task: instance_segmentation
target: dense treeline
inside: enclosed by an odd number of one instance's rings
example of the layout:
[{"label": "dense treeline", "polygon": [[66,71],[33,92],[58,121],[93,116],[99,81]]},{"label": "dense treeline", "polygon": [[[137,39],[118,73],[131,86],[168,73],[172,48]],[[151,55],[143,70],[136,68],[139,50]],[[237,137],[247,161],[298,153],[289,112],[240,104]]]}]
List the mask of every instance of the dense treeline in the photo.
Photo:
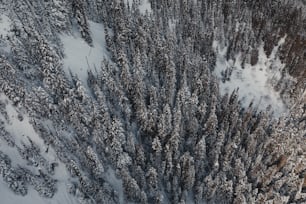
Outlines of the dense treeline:
[{"label": "dense treeline", "polygon": [[[214,40],[229,47],[226,58],[231,59],[239,52],[243,52],[243,63],[256,63],[256,50],[261,42],[265,42],[265,50],[268,54],[282,36],[289,36],[280,54],[287,66],[286,70],[294,76],[303,75],[301,55],[295,49],[297,41],[303,42],[305,19],[299,6],[288,1],[195,1],[180,0],[162,1],[150,0],[152,11],[144,14],[137,8],[141,2],[134,0],[132,6],[123,1],[96,0],[92,1],[23,1],[11,2],[10,17],[15,20],[13,30],[15,34],[10,37],[11,53],[0,56],[0,83],[2,92],[18,107],[26,109],[30,116],[33,127],[43,140],[55,150],[59,158],[75,179],[71,184],[70,194],[77,196],[82,203],[120,203],[120,194],[108,178],[108,172],[113,171],[122,182],[124,202],[145,203],[297,203],[306,202],[305,185],[306,162],[305,157],[305,101],[299,99],[303,86],[303,77],[289,87],[278,82],[285,97],[290,97],[295,104],[288,115],[280,118],[274,118],[271,111],[260,112],[252,104],[247,108],[242,108],[238,96],[238,91],[221,96],[218,89],[219,81],[213,74],[216,57],[212,46]],[[88,24],[89,20],[104,23],[107,47],[110,57],[102,61],[95,71],[88,71],[88,89],[73,73],[71,82],[65,74],[61,63],[64,53],[57,32],[68,33],[76,26],[86,43],[93,44]],[[42,196],[51,197],[56,193],[56,180],[51,179],[57,165],[46,162],[39,165],[42,173],[38,176],[23,167],[11,168],[10,159],[0,150],[0,172],[4,179],[8,176],[19,182],[10,186],[17,194],[26,195],[28,185],[33,185]],[[38,145],[24,145],[19,151],[25,159],[42,160]],[[1,122],[1,139],[10,145],[10,136]],[[5,113],[5,105],[1,105],[0,111]],[[36,164],[29,162],[30,167]]]}]

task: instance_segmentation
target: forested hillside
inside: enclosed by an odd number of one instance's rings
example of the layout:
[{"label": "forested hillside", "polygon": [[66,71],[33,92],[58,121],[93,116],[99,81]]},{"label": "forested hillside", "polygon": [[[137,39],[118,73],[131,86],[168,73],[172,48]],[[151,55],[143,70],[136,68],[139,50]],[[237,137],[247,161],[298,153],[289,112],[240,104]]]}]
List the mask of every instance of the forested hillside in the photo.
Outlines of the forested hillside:
[{"label": "forested hillside", "polygon": [[0,196],[3,203],[93,203],[102,204],[121,203],[187,203],[236,203],[306,203],[306,8],[304,1],[275,0],[108,0],[0,0]]}]

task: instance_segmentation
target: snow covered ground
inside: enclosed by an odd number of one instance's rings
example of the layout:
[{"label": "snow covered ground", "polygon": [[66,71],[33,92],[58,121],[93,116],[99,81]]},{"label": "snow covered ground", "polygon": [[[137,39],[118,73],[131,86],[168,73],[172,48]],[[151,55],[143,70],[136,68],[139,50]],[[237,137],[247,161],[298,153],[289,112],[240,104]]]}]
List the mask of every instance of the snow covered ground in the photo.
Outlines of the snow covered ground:
[{"label": "snow covered ground", "polygon": [[[221,94],[230,93],[239,87],[239,96],[243,106],[247,107],[252,101],[259,110],[265,110],[267,106],[271,105],[275,115],[280,115],[288,110],[280,97],[279,92],[275,91],[273,87],[281,77],[281,72],[284,66],[277,55],[278,49],[285,41],[285,37],[283,37],[274,48],[269,56],[265,55],[263,43],[258,50],[258,62],[254,65],[246,63],[242,69],[242,63],[241,54],[238,54],[234,60],[226,60],[226,55],[227,47],[223,47],[216,41],[213,42],[213,46],[217,55],[215,70],[215,74],[221,80],[220,87]],[[231,72],[231,74],[225,74],[226,70]],[[228,76],[225,80],[224,75]]]},{"label": "snow covered ground", "polygon": [[2,14],[1,16],[0,14],[0,50],[7,52],[11,51],[9,46],[5,40],[8,35],[9,35],[10,29],[11,21],[6,15]]},{"label": "snow covered ground", "polygon": [[171,32],[174,32],[176,28],[176,26],[177,20],[173,20],[169,19],[168,24]]},{"label": "snow covered ground", "polygon": [[95,68],[99,69],[102,61],[104,58],[108,58],[106,49],[105,44],[105,36],[103,24],[95,23],[89,20],[89,24],[91,35],[93,42],[93,47],[87,44],[81,37],[80,33],[76,31],[71,35],[60,35],[60,38],[63,44],[64,48],[65,57],[63,60],[64,65],[64,69],[67,75],[70,76],[70,70],[74,74],[78,76],[81,81],[82,81],[84,86],[87,87],[88,70],[94,70]]},{"label": "snow covered ground", "polygon": [[54,198],[50,199],[40,197],[38,193],[33,189],[28,189],[28,193],[26,196],[22,196],[14,194],[8,187],[1,177],[0,180],[0,195],[1,199],[0,203],[7,204],[75,204],[80,203],[75,199],[74,199],[66,193],[66,189],[62,188],[66,186],[61,185],[58,190],[58,191],[54,196]]},{"label": "snow covered ground", "polygon": [[[151,5],[149,1],[150,0],[140,0],[140,3],[138,8],[139,8],[140,13],[144,15],[145,14],[147,13],[145,12],[151,13],[152,11]],[[127,0],[126,3],[131,7],[132,7],[133,1],[134,0]]]},{"label": "snow covered ground", "polygon": [[[55,169],[55,175],[52,177],[57,180],[57,191],[52,199],[44,198],[39,195],[30,185],[26,196],[17,195],[9,189],[7,185],[0,175],[0,196],[1,200],[0,203],[9,204],[17,204],[21,203],[26,204],[60,204],[58,203],[73,204],[78,203],[75,197],[68,193],[67,186],[66,186],[69,182],[70,176],[65,167],[57,158],[55,151],[50,147],[48,152],[45,152],[47,146],[35,131],[33,127],[27,114],[13,106],[11,102],[4,94],[0,94],[0,102],[5,105],[5,109],[7,116],[0,114],[0,118],[4,123],[5,130],[9,133],[17,146],[22,147],[21,143],[29,144],[29,137],[34,143],[40,147],[40,154],[46,159],[51,162],[57,162],[59,165]],[[4,141],[0,139],[0,150],[11,158],[12,162],[12,166],[15,167],[18,165],[26,168],[37,174],[40,167],[36,167],[27,165],[27,161],[22,158],[19,153],[15,147],[8,146]],[[18,119],[18,115],[22,115],[23,119],[22,121]]]},{"label": "snow covered ground", "polygon": [[10,29],[11,21],[7,16],[2,14],[0,17],[0,36],[5,37],[7,35],[8,35]]},{"label": "snow covered ground", "polygon": [[119,202],[120,204],[124,204],[124,194],[122,184],[122,180],[117,178],[115,174],[115,171],[111,168],[109,168],[106,173],[107,177],[106,175],[106,180],[110,183],[116,192],[118,193],[119,197]]},{"label": "snow covered ground", "polygon": [[152,10],[150,2],[147,0],[141,0],[141,2],[139,8],[140,12],[143,14],[147,13],[145,12],[147,11],[148,13],[152,12]]}]

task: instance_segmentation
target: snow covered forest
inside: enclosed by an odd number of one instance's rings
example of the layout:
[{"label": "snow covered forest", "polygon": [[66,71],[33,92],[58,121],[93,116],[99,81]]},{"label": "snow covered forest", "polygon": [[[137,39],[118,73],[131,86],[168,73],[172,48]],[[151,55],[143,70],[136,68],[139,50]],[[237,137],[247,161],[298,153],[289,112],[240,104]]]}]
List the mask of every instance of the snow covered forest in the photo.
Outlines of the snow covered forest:
[{"label": "snow covered forest", "polygon": [[161,204],[278,203],[306,203],[306,3],[300,0],[78,0],[0,0],[0,203],[49,204],[118,204],[148,203]]}]

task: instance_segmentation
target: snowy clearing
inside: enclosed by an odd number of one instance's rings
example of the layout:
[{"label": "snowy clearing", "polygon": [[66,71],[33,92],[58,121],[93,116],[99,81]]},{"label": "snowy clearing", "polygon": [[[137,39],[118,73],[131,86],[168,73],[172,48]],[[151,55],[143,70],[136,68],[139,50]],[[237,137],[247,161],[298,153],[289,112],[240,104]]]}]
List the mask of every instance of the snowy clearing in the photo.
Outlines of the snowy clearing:
[{"label": "snowy clearing", "polygon": [[133,2],[133,1],[134,0],[126,0],[125,2],[127,6],[128,4],[131,9]]},{"label": "snowy clearing", "polygon": [[[69,194],[66,186],[69,182],[70,176],[65,167],[63,163],[58,160],[57,157],[56,152],[50,147],[48,152],[45,152],[47,146],[35,131],[33,127],[27,114],[22,112],[12,105],[12,103],[4,94],[0,94],[0,100],[2,104],[5,104],[5,109],[7,116],[0,114],[0,118],[4,123],[4,127],[7,132],[9,132],[16,145],[20,147],[22,146],[22,143],[29,144],[28,136],[40,149],[40,153],[43,157],[49,161],[58,163],[58,165],[55,169],[55,175],[52,177],[58,181],[57,186],[57,191],[52,199],[44,198],[39,195],[30,185],[26,196],[17,195],[12,191],[8,187],[7,185],[0,176],[0,191],[1,203],[10,204],[16,204],[21,203],[28,204],[37,203],[54,204],[65,203],[69,204],[78,203],[75,197]],[[8,146],[4,141],[0,139],[0,150],[9,156],[12,162],[12,166],[16,166],[18,165],[26,168],[37,174],[40,167],[35,167],[27,165],[27,161],[22,158],[19,153],[15,147]],[[21,114],[23,118],[21,122],[17,116]]]},{"label": "snowy clearing", "polygon": [[266,55],[263,43],[258,50],[258,62],[254,65],[246,63],[242,69],[242,63],[241,54],[238,54],[234,60],[226,60],[226,55],[227,47],[223,47],[216,41],[213,42],[213,47],[217,55],[215,70],[215,74],[220,80],[220,90],[221,94],[230,93],[239,87],[239,96],[243,106],[246,107],[253,101],[254,105],[260,110],[265,110],[267,106],[271,105],[276,116],[286,113],[287,109],[280,97],[279,92],[275,91],[273,87],[281,79],[281,72],[284,66],[277,55],[278,49],[285,41],[285,37],[283,37],[274,48],[269,56]]},{"label": "snowy clearing", "polygon": [[62,185],[58,188],[58,191],[54,196],[52,199],[49,199],[40,197],[38,193],[33,189],[29,188],[27,196],[23,196],[17,195],[7,187],[7,185],[3,180],[1,176],[0,181],[0,191],[1,203],[6,204],[21,204],[19,203],[26,204],[75,204],[79,203],[76,199],[72,199],[67,193],[66,195],[67,190],[62,187],[66,187]]},{"label": "snowy clearing", "polygon": [[10,30],[11,21],[8,17],[3,14],[1,15],[0,16],[0,50],[6,52],[7,54],[10,50],[10,47],[7,42],[6,39],[6,38],[9,34]]},{"label": "snowy clearing", "polygon": [[139,9],[140,13],[145,14],[146,12],[151,13],[152,11],[151,5],[149,1],[147,0],[142,0],[140,4]]},{"label": "snowy clearing", "polygon": [[7,16],[3,15],[1,15],[0,18],[0,37],[4,37],[7,36],[10,30],[11,21]]},{"label": "snowy clearing", "polygon": [[1,176],[0,181],[0,189],[1,203],[10,204],[21,204],[19,203],[28,204],[32,204],[47,203],[40,197],[36,191],[29,190],[27,195],[26,196],[22,196],[14,194],[13,191],[10,190],[7,185],[3,180]]},{"label": "snowy clearing", "polygon": [[124,194],[122,184],[122,180],[117,178],[115,174],[115,171],[111,168],[109,168],[106,173],[107,177],[106,175],[106,180],[111,184],[114,189],[118,193],[119,197],[119,203],[122,204],[124,203]]},{"label": "snowy clearing", "polygon": [[74,32],[73,35],[60,35],[60,38],[63,44],[64,48],[65,57],[63,60],[65,73],[70,77],[70,71],[75,75],[82,81],[84,86],[87,87],[88,70],[94,70],[95,68],[99,69],[102,61],[104,58],[108,58],[106,49],[105,44],[105,38],[104,27],[102,24],[96,23],[89,21],[90,30],[93,43],[93,48],[89,45],[83,40],[78,32]]},{"label": "snowy clearing", "polygon": [[[141,14],[145,15],[147,13],[145,12],[151,13],[152,11],[151,5],[149,1],[150,0],[140,0],[140,2],[139,7],[138,7]],[[126,3],[131,9],[133,2],[133,0],[127,0]]]},{"label": "snowy clearing", "polygon": [[173,20],[169,19],[168,23],[170,31],[173,32],[175,31],[176,27],[177,20]]}]

